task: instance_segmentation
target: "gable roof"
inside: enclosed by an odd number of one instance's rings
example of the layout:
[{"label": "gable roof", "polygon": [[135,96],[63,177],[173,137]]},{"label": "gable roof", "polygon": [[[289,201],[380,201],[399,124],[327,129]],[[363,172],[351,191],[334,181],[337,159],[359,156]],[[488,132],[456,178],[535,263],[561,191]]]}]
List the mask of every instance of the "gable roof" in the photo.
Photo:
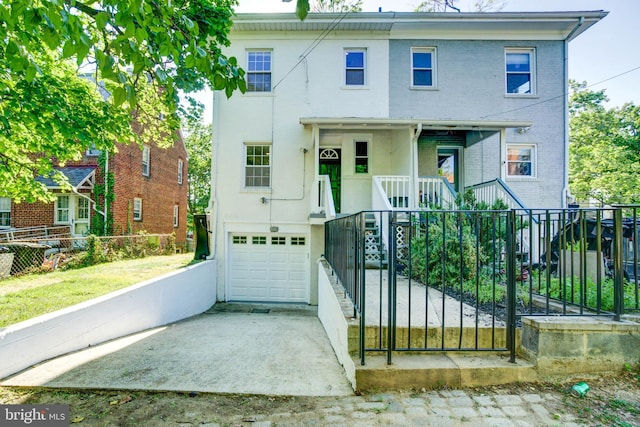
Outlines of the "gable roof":
[{"label": "gable roof", "polygon": [[602,10],[592,11],[543,12],[452,13],[380,12],[361,12],[344,14],[336,13],[310,13],[304,21],[300,21],[295,14],[266,14],[262,13],[238,14],[233,19],[232,32],[253,31],[277,32],[284,31],[360,31],[388,33],[390,38],[407,38],[418,31],[423,37],[436,37],[442,39],[499,39],[566,40],[570,41],[606,16],[608,12]]},{"label": "gable roof", "polygon": [[[96,168],[96,166],[73,166],[71,167],[54,167],[55,170],[62,173],[68,180],[70,185],[75,189],[89,189],[93,188]],[[60,184],[53,180],[51,176],[39,176],[35,180],[42,183],[49,188],[60,188]]]}]

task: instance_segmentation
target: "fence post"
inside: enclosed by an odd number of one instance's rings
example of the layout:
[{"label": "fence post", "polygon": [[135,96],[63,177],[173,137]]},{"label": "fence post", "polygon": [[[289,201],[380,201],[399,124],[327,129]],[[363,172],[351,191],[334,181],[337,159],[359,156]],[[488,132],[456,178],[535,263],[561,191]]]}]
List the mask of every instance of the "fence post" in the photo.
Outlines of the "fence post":
[{"label": "fence post", "polygon": [[506,285],[507,299],[507,327],[506,334],[507,345],[510,355],[509,363],[515,363],[516,347],[516,266],[517,262],[516,251],[516,213],[515,209],[507,210],[506,233],[506,276],[507,281]]},{"label": "fence post", "polygon": [[388,231],[389,240],[388,245],[388,305],[387,328],[387,364],[392,365],[392,352],[395,347],[395,289],[396,279],[397,245],[394,229],[394,224],[396,221],[396,212],[389,212]]},{"label": "fence post", "polygon": [[366,325],[366,302],[365,298],[366,294],[365,283],[365,279],[366,271],[365,267],[366,247],[366,233],[365,229],[366,223],[366,214],[361,211],[359,218],[360,221],[358,229],[359,234],[357,240],[359,246],[360,244],[360,260],[356,261],[355,266],[354,266],[357,272],[360,268],[360,280],[357,285],[358,299],[360,306],[360,322],[359,341],[361,361],[361,365],[365,366],[365,353]]},{"label": "fence post", "polygon": [[623,240],[622,217],[622,208],[614,208],[614,248],[613,253],[614,275],[614,320],[620,321],[624,310],[624,277],[623,254]]}]

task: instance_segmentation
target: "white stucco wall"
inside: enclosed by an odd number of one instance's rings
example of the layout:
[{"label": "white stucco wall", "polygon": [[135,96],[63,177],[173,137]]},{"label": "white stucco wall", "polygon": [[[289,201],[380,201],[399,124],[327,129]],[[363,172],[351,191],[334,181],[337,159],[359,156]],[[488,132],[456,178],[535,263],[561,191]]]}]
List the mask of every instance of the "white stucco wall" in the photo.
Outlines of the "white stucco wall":
[{"label": "white stucco wall", "polygon": [[39,362],[113,339],[183,319],[203,312],[215,304],[215,262],[205,261],[183,269],[74,306],[0,329],[0,378],[4,378]]}]

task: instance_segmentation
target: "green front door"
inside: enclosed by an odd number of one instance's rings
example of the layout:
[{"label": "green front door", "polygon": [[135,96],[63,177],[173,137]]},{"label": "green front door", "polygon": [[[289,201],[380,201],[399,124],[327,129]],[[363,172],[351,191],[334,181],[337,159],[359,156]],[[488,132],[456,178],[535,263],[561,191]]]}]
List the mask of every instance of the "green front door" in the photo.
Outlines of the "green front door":
[{"label": "green front door", "polygon": [[340,201],[341,169],[340,149],[320,149],[319,172],[320,175],[328,175],[331,183],[331,189],[336,212],[340,213]]}]

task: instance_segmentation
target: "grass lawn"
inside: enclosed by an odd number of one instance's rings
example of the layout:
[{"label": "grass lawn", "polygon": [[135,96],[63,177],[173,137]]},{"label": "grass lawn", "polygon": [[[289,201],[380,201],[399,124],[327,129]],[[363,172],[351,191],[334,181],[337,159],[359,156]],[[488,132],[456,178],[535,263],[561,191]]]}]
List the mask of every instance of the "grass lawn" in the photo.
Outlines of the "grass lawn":
[{"label": "grass lawn", "polygon": [[156,256],[96,265],[84,268],[18,277],[0,281],[0,328],[67,307],[132,285],[137,283],[185,267],[193,261],[193,252],[168,256]]}]

